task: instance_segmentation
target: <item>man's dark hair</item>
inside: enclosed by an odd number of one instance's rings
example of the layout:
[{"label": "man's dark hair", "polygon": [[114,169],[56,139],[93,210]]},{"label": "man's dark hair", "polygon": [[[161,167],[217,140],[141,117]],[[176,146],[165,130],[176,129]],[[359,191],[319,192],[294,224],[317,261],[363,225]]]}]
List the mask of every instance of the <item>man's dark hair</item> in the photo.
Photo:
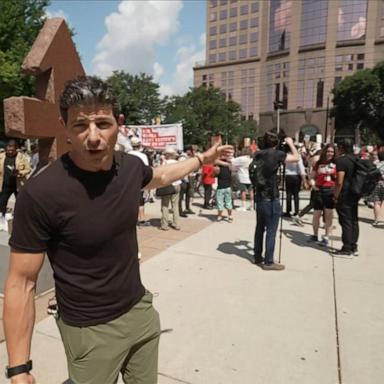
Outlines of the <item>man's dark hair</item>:
[{"label": "man's dark hair", "polygon": [[7,141],[6,146],[6,147],[9,146],[16,146],[14,147],[18,148],[18,144],[16,140],[12,139],[11,139]]},{"label": "man's dark hair", "polygon": [[279,139],[277,134],[271,131],[267,131],[264,135],[263,140],[263,147],[267,149],[267,148],[271,148],[276,147],[279,143]]},{"label": "man's dark hair", "polygon": [[111,105],[115,118],[117,119],[119,112],[119,106],[116,99],[113,95],[111,89],[105,81],[93,76],[83,76],[74,80],[70,80],[65,84],[65,88],[60,97],[60,113],[65,123],[67,123],[68,117],[68,109],[74,105],[83,105],[97,103],[95,104],[107,105]]},{"label": "man's dark hair", "polygon": [[340,150],[344,153],[349,154],[353,154],[353,150],[354,144],[353,140],[349,138],[341,138],[341,139],[337,141],[337,145]]}]

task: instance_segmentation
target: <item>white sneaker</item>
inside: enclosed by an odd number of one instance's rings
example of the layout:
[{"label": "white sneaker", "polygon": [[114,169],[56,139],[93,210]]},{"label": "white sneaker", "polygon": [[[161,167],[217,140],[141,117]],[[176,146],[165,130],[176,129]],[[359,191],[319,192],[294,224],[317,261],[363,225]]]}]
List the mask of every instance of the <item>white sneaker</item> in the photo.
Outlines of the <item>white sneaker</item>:
[{"label": "white sneaker", "polygon": [[247,211],[245,207],[240,207],[235,209],[237,210],[235,211],[240,211],[244,212]]}]

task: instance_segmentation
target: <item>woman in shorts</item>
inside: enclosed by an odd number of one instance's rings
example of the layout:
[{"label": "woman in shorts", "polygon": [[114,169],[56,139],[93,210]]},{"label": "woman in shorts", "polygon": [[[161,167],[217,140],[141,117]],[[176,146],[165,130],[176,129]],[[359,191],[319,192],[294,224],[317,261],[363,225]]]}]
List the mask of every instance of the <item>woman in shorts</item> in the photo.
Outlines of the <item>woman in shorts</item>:
[{"label": "woman in shorts", "polygon": [[[325,246],[329,246],[329,237],[332,227],[334,203],[334,193],[336,177],[336,166],[334,162],[335,154],[335,148],[333,144],[327,144],[323,149],[318,160],[314,166],[312,172],[312,178],[311,183],[314,190],[314,198],[313,203],[314,207],[313,222],[313,236],[311,236],[311,240],[318,242]],[[320,242],[319,235],[320,219],[324,212],[325,234]]]}]

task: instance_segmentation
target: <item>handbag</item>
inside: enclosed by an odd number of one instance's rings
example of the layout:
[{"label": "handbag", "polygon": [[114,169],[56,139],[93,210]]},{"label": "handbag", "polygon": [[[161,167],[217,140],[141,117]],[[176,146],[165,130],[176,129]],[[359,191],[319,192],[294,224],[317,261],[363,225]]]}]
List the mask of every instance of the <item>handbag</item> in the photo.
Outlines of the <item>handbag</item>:
[{"label": "handbag", "polygon": [[155,193],[157,197],[161,197],[170,195],[175,194],[176,194],[176,190],[174,186],[175,185],[170,184],[170,185],[163,187],[157,188]]}]

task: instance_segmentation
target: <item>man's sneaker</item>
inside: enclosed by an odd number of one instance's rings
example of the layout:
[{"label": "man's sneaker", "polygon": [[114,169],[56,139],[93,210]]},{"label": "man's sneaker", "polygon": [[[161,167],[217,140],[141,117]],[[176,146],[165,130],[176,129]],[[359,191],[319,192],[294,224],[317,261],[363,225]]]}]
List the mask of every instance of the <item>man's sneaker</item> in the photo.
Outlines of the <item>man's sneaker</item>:
[{"label": "man's sneaker", "polygon": [[275,263],[271,263],[273,264],[264,264],[262,265],[262,269],[268,271],[280,271],[285,269],[285,266],[281,264]]},{"label": "man's sneaker", "polygon": [[184,212],[187,214],[192,214],[192,215],[196,213],[190,209],[186,209]]},{"label": "man's sneaker", "polygon": [[355,257],[359,256],[359,252],[358,249],[356,249],[352,251],[354,257],[355,255]]},{"label": "man's sneaker", "polygon": [[295,224],[302,227],[303,225],[304,227],[304,224],[302,220],[301,220],[299,216],[295,215],[293,217],[292,215],[292,220],[294,223]]},{"label": "man's sneaker", "polygon": [[332,254],[336,257],[347,258],[351,259],[354,256],[352,251],[349,251],[341,249],[339,250],[333,251]]},{"label": "man's sneaker", "polygon": [[323,236],[322,241],[321,239],[320,245],[327,247],[329,244],[329,238],[327,236]]},{"label": "man's sneaker", "polygon": [[254,258],[254,262],[256,265],[260,265],[264,262],[264,258],[262,256],[258,256]]},{"label": "man's sneaker", "polygon": [[240,211],[244,212],[248,210],[244,207],[239,207],[235,209],[237,210],[235,211]]}]

